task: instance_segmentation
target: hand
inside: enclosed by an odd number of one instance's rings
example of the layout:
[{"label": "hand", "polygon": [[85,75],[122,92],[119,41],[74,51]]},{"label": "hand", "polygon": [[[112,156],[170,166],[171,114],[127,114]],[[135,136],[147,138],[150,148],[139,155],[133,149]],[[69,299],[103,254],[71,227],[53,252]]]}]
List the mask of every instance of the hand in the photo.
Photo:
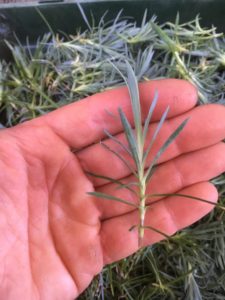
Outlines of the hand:
[{"label": "hand", "polygon": [[[128,256],[138,249],[138,230],[128,231],[131,226],[138,223],[138,212],[129,206],[116,202],[94,198],[86,193],[95,190],[108,193],[135,202],[134,197],[124,189],[116,190],[114,186],[93,177],[87,177],[86,171],[124,179],[124,183],[132,180],[128,169],[112,154],[103,148],[98,142],[104,137],[103,130],[105,128],[120,139],[124,139],[120,122],[116,116],[119,105],[131,121],[131,108],[127,89],[124,87],[98,94],[76,103],[66,106],[44,116],[0,132],[0,196],[0,298],[5,300],[18,299],[28,300],[39,299],[44,300],[73,299],[85,289],[104,265]],[[165,123],[153,150],[153,155],[173,130],[189,115],[190,120],[182,132],[161,158],[160,163],[150,183],[149,190],[153,193],[168,193],[177,192],[203,198],[216,202],[218,197],[215,187],[207,181],[225,171],[225,145],[221,142],[225,137],[225,108],[219,105],[208,105],[195,108],[197,97],[196,91],[188,82],[177,80],[161,80],[140,84],[142,108],[146,113],[156,89],[159,93],[159,100],[154,115],[154,122],[158,120],[168,105],[170,105],[169,119]],[[212,205],[189,199],[174,196],[160,201],[149,209],[146,218],[146,224],[170,235],[180,229],[193,223],[213,209]],[[153,244],[164,237],[155,231],[145,230],[144,244]],[[149,139],[156,124],[152,123],[149,130]],[[105,141],[113,147],[112,141]],[[128,160],[124,153],[120,153]]]}]

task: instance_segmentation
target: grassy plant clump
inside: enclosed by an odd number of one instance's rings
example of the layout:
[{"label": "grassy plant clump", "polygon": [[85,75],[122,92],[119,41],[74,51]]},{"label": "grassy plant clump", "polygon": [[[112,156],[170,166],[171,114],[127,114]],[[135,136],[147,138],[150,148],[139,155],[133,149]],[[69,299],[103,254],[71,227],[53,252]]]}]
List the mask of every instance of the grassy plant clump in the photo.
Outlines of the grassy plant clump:
[{"label": "grassy plant clump", "polygon": [[[139,81],[172,77],[185,79],[197,86],[199,93],[199,104],[212,103],[224,103],[225,83],[225,42],[223,34],[217,32],[215,28],[202,28],[198,17],[192,21],[182,24],[177,17],[174,23],[169,22],[159,25],[154,16],[148,21],[146,13],[140,26],[128,18],[122,18],[120,13],[112,22],[104,22],[104,16],[97,26],[90,26],[89,30],[65,37],[54,34],[47,34],[39,39],[34,47],[30,46],[28,41],[26,46],[9,44],[13,58],[12,63],[0,62],[0,121],[3,126],[9,127],[51,111],[56,108],[81,99],[88,95],[125,84],[117,69],[124,75],[127,71],[127,61],[135,73],[135,77]],[[225,215],[223,211],[216,207],[210,214],[192,226],[179,232],[172,237],[155,245],[142,249],[132,256],[119,262],[106,267],[79,299],[102,299],[102,295],[107,299],[127,299],[131,300],[162,299],[192,299],[196,300],[205,299],[223,300],[225,296]],[[213,180],[219,191],[221,205],[225,205],[224,195],[225,189],[225,175],[221,176]],[[137,164],[144,159],[144,152],[139,148]],[[125,128],[126,119],[120,111],[121,120]],[[142,178],[142,193],[144,188],[144,182]],[[143,144],[139,135],[139,145]],[[139,236],[143,235],[139,226]],[[136,132],[139,130],[136,123]],[[143,173],[139,167],[139,173]]]}]

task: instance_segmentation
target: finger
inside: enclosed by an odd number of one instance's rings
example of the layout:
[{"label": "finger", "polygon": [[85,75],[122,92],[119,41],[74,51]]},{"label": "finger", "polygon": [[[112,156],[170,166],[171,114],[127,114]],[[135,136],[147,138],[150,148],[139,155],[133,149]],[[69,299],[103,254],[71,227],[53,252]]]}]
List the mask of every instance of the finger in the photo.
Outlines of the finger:
[{"label": "finger", "polygon": [[[212,210],[213,206],[196,200],[184,198],[184,197],[173,196],[163,200],[152,206],[147,210],[145,222],[145,226],[150,226],[162,232],[167,235],[173,235],[176,231],[192,224],[204,216]],[[128,231],[131,227],[139,222],[139,218],[137,210],[129,213],[103,222],[101,233],[101,239],[104,255],[104,264],[108,264],[128,256],[138,250],[138,235],[137,230]],[[216,188],[211,184],[207,182],[199,183],[179,191],[179,193],[186,194],[216,202],[218,198],[218,194]],[[146,229],[144,238],[143,245],[149,245],[158,242],[164,238],[164,236],[154,231]]]},{"label": "finger", "polygon": [[[203,181],[207,181],[217,176],[225,171],[225,143],[218,143],[216,145],[190,153],[182,155],[173,160],[164,163],[158,166],[149,183],[146,190],[146,194],[163,194],[174,193],[189,186]],[[102,220],[125,214],[133,210],[133,207],[127,205],[120,202],[110,201],[96,197],[94,200],[97,208],[100,212],[101,218]],[[104,193],[127,201],[133,204],[138,204],[138,200],[136,195],[130,191],[124,188],[119,190],[117,184],[110,183],[99,188],[95,191]],[[132,175],[123,180],[123,184],[129,184],[136,181]],[[134,186],[130,186],[133,190],[138,191]]]},{"label": "finger", "polygon": [[[132,123],[132,116],[129,93],[126,87],[122,87],[115,89],[109,90],[86,98],[81,101],[65,106],[35,120],[39,124],[47,123],[67,144],[76,149],[79,149],[98,141],[104,137],[103,129],[106,129],[113,134],[120,132],[122,128],[120,121],[118,117],[118,109],[120,106]],[[169,117],[178,115],[194,107],[197,101],[197,92],[194,86],[187,82],[182,80],[170,79],[151,81],[140,84],[140,98],[142,107],[143,115],[147,114],[151,102],[157,89],[159,96],[158,103],[154,115],[154,120],[158,120],[168,105],[171,107]]]},{"label": "finger", "polygon": [[[158,162],[161,163],[173,158],[181,154],[200,149],[217,143],[225,138],[225,107],[221,105],[211,104],[197,107],[190,111],[184,114],[168,120],[164,122],[162,129],[159,133],[157,138],[148,156],[147,165],[149,165],[155,155],[166,140],[172,133],[186,118],[190,118],[183,130],[160,158]],[[77,153],[78,158],[86,171],[96,174],[99,174],[117,179],[123,178],[131,174],[130,169],[113,153],[106,149],[100,144],[95,144]],[[121,155],[126,162],[134,168],[134,162],[130,155],[112,140],[108,139],[103,142]],[[155,123],[150,126],[146,144],[149,144],[151,140],[157,124]],[[106,181],[98,178],[90,177],[96,187],[105,183]],[[115,137],[127,146],[125,135],[122,133]]]}]

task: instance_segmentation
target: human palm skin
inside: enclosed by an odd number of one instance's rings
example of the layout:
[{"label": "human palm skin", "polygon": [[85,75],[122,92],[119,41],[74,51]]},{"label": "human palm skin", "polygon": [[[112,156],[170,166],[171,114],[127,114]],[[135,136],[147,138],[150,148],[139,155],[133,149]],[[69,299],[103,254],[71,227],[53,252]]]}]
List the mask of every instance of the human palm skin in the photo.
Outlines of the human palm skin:
[{"label": "human palm skin", "polygon": [[[138,223],[138,211],[127,205],[96,198],[87,194],[88,192],[99,191],[123,198],[133,203],[137,202],[132,193],[124,189],[119,190],[111,183],[87,175],[87,171],[120,179],[127,183],[133,180],[126,166],[115,156],[103,148],[98,142],[104,138],[104,128],[123,141],[125,140],[119,120],[116,116],[118,107],[122,108],[132,123],[132,117],[129,97],[126,87],[97,94],[82,101],[66,106],[44,116],[0,132],[0,246],[0,299],[8,300],[15,299],[31,300],[35,299],[48,300],[74,299],[89,285],[95,275],[99,273],[104,265],[128,256],[138,250],[138,230],[128,231],[131,226]],[[145,115],[156,88],[160,94],[154,117],[154,123],[150,124],[148,139],[149,139],[163,111],[170,105],[169,119],[165,123],[149,158],[149,163],[152,156],[176,127],[189,116],[190,120],[182,132],[161,158],[148,188],[150,193],[172,193],[177,192],[203,198],[216,203],[218,196],[215,187],[207,181],[225,171],[225,145],[221,142],[225,137],[225,108],[219,105],[209,105],[195,108],[197,97],[195,88],[185,81],[171,79],[156,81],[140,84],[141,104]],[[162,200],[151,206],[146,215],[146,224],[170,235],[182,228],[191,224],[209,212],[214,206],[198,201],[175,196]],[[153,244],[164,237],[155,231],[145,231],[144,245]],[[112,147],[116,147],[111,140],[104,140]],[[129,161],[125,153],[121,152],[125,159]]]}]

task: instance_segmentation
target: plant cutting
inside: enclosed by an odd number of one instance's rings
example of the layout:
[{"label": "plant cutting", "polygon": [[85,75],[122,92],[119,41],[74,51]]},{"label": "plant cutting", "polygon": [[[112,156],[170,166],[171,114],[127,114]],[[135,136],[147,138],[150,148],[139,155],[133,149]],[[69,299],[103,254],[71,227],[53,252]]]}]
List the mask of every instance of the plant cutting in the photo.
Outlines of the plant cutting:
[{"label": "plant cutting", "polygon": [[169,106],[163,113],[150,141],[147,142],[147,135],[149,127],[158,99],[158,94],[156,90],[155,96],[148,111],[147,116],[142,125],[142,112],[139,93],[138,82],[134,72],[130,64],[126,61],[127,73],[126,77],[114,64],[114,66],[126,83],[130,96],[134,125],[134,130],[121,108],[118,108],[118,112],[120,119],[126,138],[126,144],[124,144],[106,130],[104,132],[108,138],[114,142],[132,158],[133,164],[129,164],[118,151],[117,152],[111,148],[103,141],[100,142],[102,146],[115,155],[127,166],[136,180],[125,185],[122,181],[109,177],[100,174],[88,173],[90,175],[99,178],[104,179],[109,182],[116,183],[118,189],[124,188],[135,194],[137,199],[137,204],[130,203],[129,201],[100,192],[91,192],[87,194],[107,200],[120,202],[138,209],[139,213],[139,224],[131,226],[130,230],[134,230],[137,226],[138,230],[138,243],[140,248],[143,244],[144,232],[147,229],[154,230],[160,233],[165,237],[168,238],[166,234],[145,224],[145,217],[147,209],[156,202],[147,205],[148,198],[157,197],[165,197],[177,195],[216,205],[225,211],[225,207],[219,204],[216,204],[207,200],[187,195],[172,193],[174,194],[147,194],[146,191],[157,164],[160,157],[166,150],[184,128],[189,119],[184,120],[164,142],[153,158],[149,165],[147,160],[151,150],[165,121],[169,111]]},{"label": "plant cutting", "polygon": [[[139,93],[138,83],[135,75],[129,63],[126,61],[127,71],[127,78],[116,68],[126,82],[129,91],[135,127],[134,133],[130,123],[121,108],[118,109],[119,116],[124,130],[127,142],[127,145],[122,144],[119,140],[112,136],[109,132],[105,130],[106,135],[126,151],[131,157],[135,165],[135,169],[128,165],[128,164],[119,153],[114,151],[103,142],[100,143],[110,151],[114,153],[131,171],[137,181],[131,182],[128,186],[117,180],[118,188],[126,188],[135,193],[138,199],[138,205],[131,204],[127,200],[116,198],[106,194],[98,192],[91,192],[88,194],[95,196],[124,203],[138,208],[139,212],[140,223],[138,225],[134,225],[131,229],[138,228],[139,244],[141,247],[144,236],[144,230],[149,227],[145,225],[145,217],[147,206],[148,195],[146,193],[146,189],[154,170],[154,168],[159,158],[167,148],[173,141],[184,127],[187,122],[187,119],[183,121],[180,125],[170,136],[164,143],[162,147],[161,147],[148,167],[147,163],[147,159],[152,147],[165,120],[169,110],[169,106],[164,112],[156,129],[150,142],[146,146],[146,139],[149,128],[149,126],[158,98],[156,93],[144,122],[144,126],[142,128],[142,114]],[[115,179],[107,177],[100,175],[102,179],[106,179],[110,182],[115,182]],[[134,186],[138,187],[136,191],[132,188]],[[90,174],[93,176],[100,177],[96,174]]]}]

